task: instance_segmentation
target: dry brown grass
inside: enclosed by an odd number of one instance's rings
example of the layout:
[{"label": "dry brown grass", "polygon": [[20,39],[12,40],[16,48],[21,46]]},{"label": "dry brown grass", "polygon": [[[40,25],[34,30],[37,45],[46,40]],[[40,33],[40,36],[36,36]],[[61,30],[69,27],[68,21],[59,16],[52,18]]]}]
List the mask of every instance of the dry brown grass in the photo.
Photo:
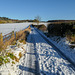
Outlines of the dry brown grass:
[{"label": "dry brown grass", "polygon": [[5,23],[13,23],[13,21],[11,20],[0,20],[0,24]]},{"label": "dry brown grass", "polygon": [[47,27],[43,24],[39,25],[33,25],[33,27],[35,27],[42,31],[46,31],[47,29]]},{"label": "dry brown grass", "polygon": [[28,28],[22,31],[17,32],[16,35],[16,39],[20,41],[22,43],[26,44],[26,38],[28,33],[26,33],[26,31],[29,32],[31,31],[30,25]]},{"label": "dry brown grass", "polygon": [[0,52],[3,50],[5,50],[7,46],[13,44],[11,45],[15,45],[17,40],[20,40],[20,42],[26,44],[26,39],[27,35],[26,37],[27,33],[24,32],[26,31],[30,32],[31,31],[30,27],[30,25],[27,29],[19,31],[20,32],[16,32],[16,38],[13,31],[11,34],[13,34],[9,37],[11,37],[8,41],[6,38],[4,43],[3,41],[3,37],[1,33],[0,38]]},{"label": "dry brown grass", "polygon": [[14,42],[15,38],[15,36],[12,36],[11,38],[4,43],[3,48],[6,49],[6,47]]},{"label": "dry brown grass", "polygon": [[5,23],[6,23],[8,22],[4,20],[0,20],[0,24]]},{"label": "dry brown grass", "polygon": [[19,57],[18,59],[15,55],[15,61],[18,62],[19,62]]},{"label": "dry brown grass", "polygon": [[6,56],[12,58],[10,59],[17,61],[15,62],[19,62],[19,58],[18,58],[12,53],[8,52],[7,54],[6,52]]},{"label": "dry brown grass", "polygon": [[75,42],[75,36],[71,36],[71,42]]},{"label": "dry brown grass", "polygon": [[19,42],[25,44],[26,44],[26,43],[25,39],[20,39]]},{"label": "dry brown grass", "polygon": [[75,42],[75,35],[69,35],[71,36],[66,36],[67,40],[71,43],[71,42]]},{"label": "dry brown grass", "polygon": [[[4,56],[9,57],[13,60],[16,60],[14,61],[19,62],[19,60],[22,56],[22,55],[21,51],[19,54],[19,58],[18,58],[12,53],[11,52],[11,51],[7,53],[5,50],[7,47],[7,46],[13,44],[11,45],[15,45],[17,40],[20,40],[20,42],[26,44],[26,40],[25,40],[28,34],[27,32],[30,32],[31,29],[30,28],[29,26],[27,29],[19,31],[20,32],[16,32],[16,38],[13,31],[12,34],[13,35],[8,37],[12,37],[8,40],[7,41],[8,38],[5,39],[5,42],[3,42],[3,37],[1,33],[0,38],[0,57],[1,55],[0,60],[0,65],[2,65],[4,61],[5,63],[9,62],[7,60],[9,59],[4,60],[3,58]],[[12,64],[15,64],[13,61]],[[24,49],[23,48],[23,50],[24,50]]]},{"label": "dry brown grass", "polygon": [[19,59],[22,57],[22,53],[20,51],[19,55]]}]

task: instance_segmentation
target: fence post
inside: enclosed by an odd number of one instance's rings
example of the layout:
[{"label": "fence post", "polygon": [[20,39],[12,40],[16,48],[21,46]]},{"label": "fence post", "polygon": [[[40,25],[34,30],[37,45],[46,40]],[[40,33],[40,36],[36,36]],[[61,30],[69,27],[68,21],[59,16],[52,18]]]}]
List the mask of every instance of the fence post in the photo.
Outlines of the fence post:
[{"label": "fence post", "polygon": [[30,33],[31,29],[30,25],[29,24],[28,30]]},{"label": "fence post", "polygon": [[28,28],[30,29],[30,24]]},{"label": "fence post", "polygon": [[12,36],[10,36],[14,38],[15,37],[14,32],[13,30],[12,32]]},{"label": "fence post", "polygon": [[18,37],[18,33],[16,31],[16,41]]},{"label": "fence post", "polygon": [[3,41],[3,36],[1,32],[0,37],[0,42],[2,45]]}]

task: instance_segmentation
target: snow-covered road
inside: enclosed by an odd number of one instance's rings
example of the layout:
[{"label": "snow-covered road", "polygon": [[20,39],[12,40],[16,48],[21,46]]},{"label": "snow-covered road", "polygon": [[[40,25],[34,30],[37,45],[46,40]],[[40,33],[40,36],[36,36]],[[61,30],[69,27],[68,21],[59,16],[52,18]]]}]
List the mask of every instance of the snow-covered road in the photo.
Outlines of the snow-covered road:
[{"label": "snow-covered road", "polygon": [[[53,47],[46,42],[40,35],[37,31],[36,32],[34,28],[31,28],[31,31],[30,36],[29,34],[27,41],[28,39],[27,44],[27,50],[25,51],[27,51],[25,59],[22,61],[24,61],[22,65],[19,66],[19,67],[21,71],[20,75],[40,75],[41,74],[42,75],[75,75],[75,71],[71,68],[73,67],[69,67],[71,66],[69,62],[65,59],[60,56]],[[40,74],[38,73],[40,72]]]},{"label": "snow-covered road", "polygon": [[37,57],[36,48],[35,50],[36,45],[35,47],[35,42],[33,41],[35,41],[33,37],[33,34],[32,33],[28,36],[27,41],[27,46],[26,50],[27,48],[26,53],[27,51],[25,58],[22,60],[24,60],[22,64],[23,65],[19,65],[19,69],[22,71],[18,74],[21,75],[40,75],[39,71],[39,67]]}]

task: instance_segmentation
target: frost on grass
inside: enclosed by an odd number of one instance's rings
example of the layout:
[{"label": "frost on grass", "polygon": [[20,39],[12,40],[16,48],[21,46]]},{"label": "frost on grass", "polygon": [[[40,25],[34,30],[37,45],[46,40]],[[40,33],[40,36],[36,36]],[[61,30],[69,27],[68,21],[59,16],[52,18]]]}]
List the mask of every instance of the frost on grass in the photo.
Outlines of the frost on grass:
[{"label": "frost on grass", "polygon": [[21,59],[22,59],[24,54],[26,51],[25,52],[26,48],[26,44],[20,43],[18,40],[16,45],[12,45],[8,46],[6,50],[5,49],[6,52],[4,56],[0,56],[0,74],[3,75],[17,75],[18,74],[18,70],[19,70],[17,66],[21,63]]},{"label": "frost on grass", "polygon": [[[72,49],[70,46],[69,40],[68,42],[66,39],[67,38],[63,38],[55,36],[54,37],[50,37],[49,40],[54,44],[67,56],[74,62],[75,62],[75,48]],[[58,40],[58,38],[59,38],[59,39]]]}]

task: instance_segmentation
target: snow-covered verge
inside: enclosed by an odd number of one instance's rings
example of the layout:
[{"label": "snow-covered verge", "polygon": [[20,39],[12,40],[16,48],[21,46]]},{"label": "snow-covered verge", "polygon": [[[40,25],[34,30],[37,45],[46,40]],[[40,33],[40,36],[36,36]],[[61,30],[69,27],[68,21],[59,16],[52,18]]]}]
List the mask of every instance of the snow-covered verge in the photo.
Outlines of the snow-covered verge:
[{"label": "snow-covered verge", "polygon": [[71,44],[66,38],[66,37],[54,36],[52,37],[51,35],[49,38],[54,41],[59,45],[62,47],[63,47],[67,50],[71,51],[71,52],[75,53],[75,48],[70,48],[72,47],[70,46],[75,44]]},{"label": "snow-covered verge", "polygon": [[[54,48],[45,41],[46,40],[42,38],[38,32],[33,29],[32,35],[33,34],[34,34],[33,37],[35,40],[34,44],[35,43],[36,43],[35,47],[36,46],[37,53],[38,55],[39,67],[41,75],[75,75],[75,71],[70,67],[70,63],[66,60],[61,57]],[[42,35],[44,34],[39,31]]]},{"label": "snow-covered verge", "polygon": [[3,61],[3,63],[0,67],[0,75],[20,75],[18,74],[19,70],[18,65],[21,64],[22,60],[23,62],[24,55],[26,51],[26,44],[20,43],[18,40],[16,45],[11,45],[7,47],[6,52],[10,53],[14,53],[12,54],[18,58],[16,59],[20,59],[16,61],[14,59],[10,59],[12,58],[8,56],[7,59],[10,61],[8,63],[4,63]]},{"label": "snow-covered verge", "polygon": [[[53,37],[49,37],[49,40],[53,42],[52,43],[56,45],[63,53],[75,63],[75,48],[71,49],[73,48],[70,48],[69,44],[70,45],[69,41],[66,40],[66,38],[63,38],[55,36]],[[59,38],[60,38],[60,39],[59,40]]]},{"label": "snow-covered verge", "polygon": [[[70,59],[74,64],[75,62],[75,49],[71,49],[68,44],[69,44],[67,40],[66,42],[64,37],[63,40],[61,37],[62,40],[60,42],[59,39],[58,40],[57,42],[55,41],[53,40],[57,40],[55,38],[57,37],[52,38],[54,37],[49,37],[49,38],[43,34],[43,32],[38,30],[38,29],[35,28],[37,31],[47,39],[53,44],[64,54],[65,54],[66,57]],[[59,43],[57,43],[58,41],[59,41]]]}]

